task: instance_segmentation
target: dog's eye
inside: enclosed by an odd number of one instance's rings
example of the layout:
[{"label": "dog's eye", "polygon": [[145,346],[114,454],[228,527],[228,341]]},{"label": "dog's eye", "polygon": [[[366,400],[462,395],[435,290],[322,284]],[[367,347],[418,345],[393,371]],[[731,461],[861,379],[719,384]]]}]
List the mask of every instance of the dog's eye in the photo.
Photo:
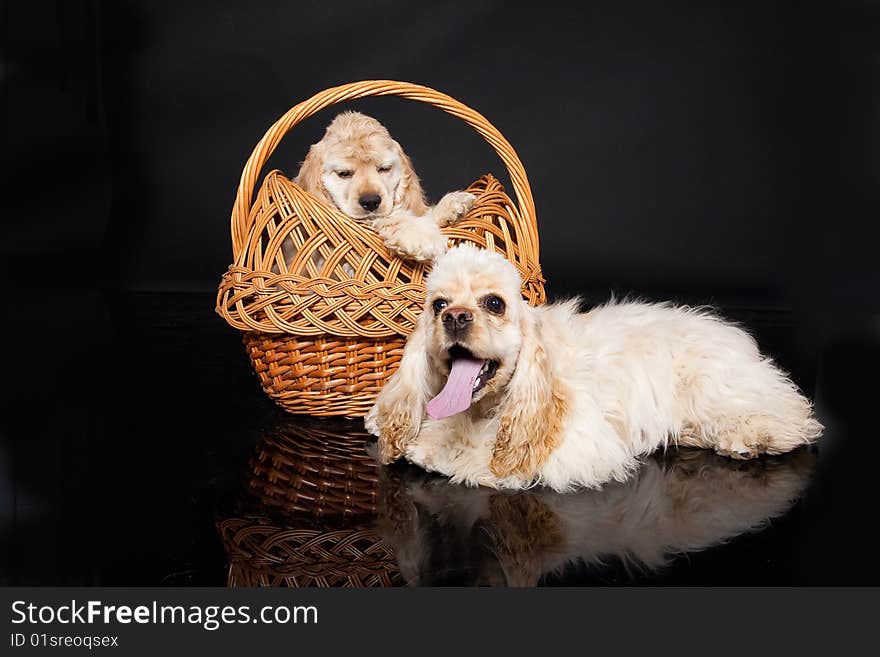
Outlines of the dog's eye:
[{"label": "dog's eye", "polygon": [[483,299],[482,303],[485,309],[494,314],[502,314],[505,309],[505,302],[500,297],[493,295],[488,295]]},{"label": "dog's eye", "polygon": [[382,166],[378,167],[378,172],[382,173],[386,173],[390,171],[392,167],[391,165],[384,165],[386,166]]},{"label": "dog's eye", "polygon": [[353,171],[349,170],[339,170],[341,171],[336,171],[337,176],[344,179],[351,178],[353,174]]},{"label": "dog's eye", "polygon": [[435,314],[438,314],[444,310],[448,306],[448,302],[444,299],[437,299],[432,303],[432,307]]}]

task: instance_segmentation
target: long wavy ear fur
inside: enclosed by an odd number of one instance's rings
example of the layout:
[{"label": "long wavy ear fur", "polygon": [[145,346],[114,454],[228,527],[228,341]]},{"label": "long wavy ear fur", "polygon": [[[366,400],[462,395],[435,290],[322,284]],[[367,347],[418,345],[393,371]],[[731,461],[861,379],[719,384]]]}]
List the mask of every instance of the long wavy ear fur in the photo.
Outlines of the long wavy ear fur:
[{"label": "long wavy ear fur", "polygon": [[414,330],[407,340],[399,368],[381,390],[374,405],[365,417],[365,426],[369,432],[379,437],[378,445],[380,461],[389,463],[403,456],[406,445],[418,434],[429,394],[429,369],[427,351],[428,326],[433,319],[432,312],[424,311],[418,319]]},{"label": "long wavy ear fur", "polygon": [[395,141],[394,143],[396,147],[402,170],[402,176],[395,195],[395,207],[405,209],[417,216],[421,216],[427,213],[428,207],[422,187],[410,157],[405,153],[400,145]]},{"label": "long wavy ear fur", "polygon": [[551,453],[561,442],[561,422],[566,410],[565,398],[560,383],[555,376],[547,353],[539,338],[540,330],[533,312],[528,307],[523,329],[523,342],[517,361],[516,369],[509,384],[499,412],[500,424],[490,464],[491,471],[499,478],[513,476],[532,481],[537,475]]},{"label": "long wavy ear fur", "polygon": [[294,181],[298,185],[305,191],[322,200],[334,206],[334,202],[325,189],[322,179],[322,168],[324,157],[324,149],[321,142],[312,145],[309,150]]}]

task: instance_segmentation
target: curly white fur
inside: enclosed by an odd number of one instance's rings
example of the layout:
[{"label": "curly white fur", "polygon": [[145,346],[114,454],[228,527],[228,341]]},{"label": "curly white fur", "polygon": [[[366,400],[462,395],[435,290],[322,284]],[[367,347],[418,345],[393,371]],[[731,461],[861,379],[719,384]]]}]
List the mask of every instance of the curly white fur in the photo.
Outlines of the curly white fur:
[{"label": "curly white fur", "polygon": [[[623,481],[639,466],[639,457],[671,443],[712,449],[735,458],[751,458],[763,453],[779,454],[817,439],[823,427],[812,415],[811,404],[784,373],[762,354],[749,334],[703,309],[639,302],[613,302],[579,314],[577,300],[531,308],[520,298],[520,277],[512,264],[496,253],[459,245],[438,260],[428,280],[426,306],[406,346],[399,370],[384,387],[366,419],[367,430],[379,437],[379,450],[384,462],[402,456],[427,469],[448,475],[455,482],[499,488],[522,488],[541,483],[563,492],[578,487],[597,487],[610,480]],[[468,410],[437,421],[426,416],[425,403],[441,390],[449,371],[449,348],[455,344],[468,349],[475,357],[498,363],[497,374],[478,392]],[[452,340],[433,304],[438,299],[474,315],[468,334]],[[487,311],[482,306],[487,295],[497,295],[507,303],[501,316]]]}]

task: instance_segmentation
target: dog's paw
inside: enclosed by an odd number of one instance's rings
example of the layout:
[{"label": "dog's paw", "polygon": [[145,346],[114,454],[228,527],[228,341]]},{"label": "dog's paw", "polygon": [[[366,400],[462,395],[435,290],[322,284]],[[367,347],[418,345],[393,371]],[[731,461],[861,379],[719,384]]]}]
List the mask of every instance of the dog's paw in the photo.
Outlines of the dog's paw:
[{"label": "dog's paw", "polygon": [[417,219],[404,225],[398,231],[386,236],[385,243],[390,250],[403,259],[423,263],[433,262],[447,250],[448,240],[440,231],[438,226],[425,219]]},{"label": "dog's paw", "polygon": [[406,446],[412,441],[415,436],[411,428],[410,418],[401,416],[387,418],[377,442],[378,459],[381,464],[390,464],[405,456]]},{"label": "dog's paw", "polygon": [[448,193],[441,199],[433,209],[433,213],[438,226],[444,227],[455,223],[468,213],[474,205],[476,201],[476,196],[468,192],[460,191]]},{"label": "dog's paw", "polygon": [[376,448],[378,461],[383,464],[389,464],[403,457],[406,447],[416,436],[419,425],[412,413],[412,409],[416,404],[414,399],[411,403],[405,400],[398,404],[385,403],[381,399],[370,409],[365,418],[365,426],[368,432],[378,437]]},{"label": "dog's paw", "polygon": [[720,455],[739,460],[746,460],[756,458],[766,450],[766,445],[761,441],[751,438],[747,438],[737,435],[730,435],[719,438],[715,447],[716,452]]}]

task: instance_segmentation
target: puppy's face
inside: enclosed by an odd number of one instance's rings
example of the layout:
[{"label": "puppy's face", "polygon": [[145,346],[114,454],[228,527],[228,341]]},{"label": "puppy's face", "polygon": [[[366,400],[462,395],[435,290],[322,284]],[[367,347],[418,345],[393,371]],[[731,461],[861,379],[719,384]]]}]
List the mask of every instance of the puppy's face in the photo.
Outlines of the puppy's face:
[{"label": "puppy's face", "polygon": [[513,373],[522,343],[521,323],[524,315],[524,302],[521,297],[519,276],[514,267],[499,256],[474,249],[455,249],[439,260],[428,280],[425,312],[430,316],[427,339],[428,357],[434,369],[450,383],[455,377],[453,371],[461,367],[457,376],[471,386],[471,404],[504,389]]},{"label": "puppy's face", "polygon": [[329,143],[325,149],[321,174],[322,183],[336,206],[347,215],[356,219],[365,219],[384,216],[391,213],[402,177],[402,168],[397,146],[393,140],[380,134],[373,134],[368,136],[346,139]]}]

